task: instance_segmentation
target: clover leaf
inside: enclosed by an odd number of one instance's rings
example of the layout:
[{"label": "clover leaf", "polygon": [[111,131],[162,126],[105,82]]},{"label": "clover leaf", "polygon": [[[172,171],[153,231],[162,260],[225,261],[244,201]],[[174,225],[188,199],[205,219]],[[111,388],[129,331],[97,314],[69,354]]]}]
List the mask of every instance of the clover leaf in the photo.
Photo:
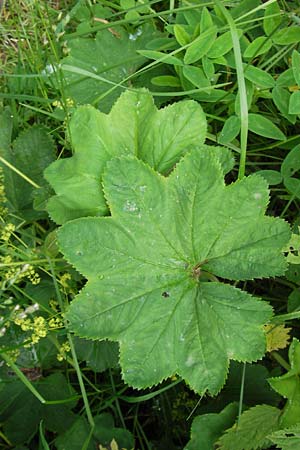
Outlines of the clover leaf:
[{"label": "clover leaf", "polygon": [[105,114],[90,106],[79,107],[75,112],[70,123],[70,134],[74,147],[74,156],[56,161],[45,170],[45,177],[55,190],[57,195],[51,198],[47,206],[48,211],[53,220],[60,224],[77,217],[106,215],[108,211],[101,185],[101,177],[107,161],[117,156],[128,155],[134,155],[140,158],[162,173],[167,173],[180,158],[185,153],[194,146],[203,144],[206,132],[206,121],[201,106],[196,102],[191,100],[176,103],[159,110],[155,106],[151,95],[146,89],[133,92],[127,91],[117,101],[109,114]]},{"label": "clover leaf", "polygon": [[281,424],[283,428],[292,426],[300,423],[300,382],[299,378],[300,372],[300,342],[294,338],[289,349],[289,357],[291,368],[287,373],[282,376],[271,378],[268,380],[272,388],[282,396],[288,400],[284,408],[281,420]]},{"label": "clover leaf", "polygon": [[87,285],[72,303],[66,317],[72,330],[79,336],[94,339],[107,339],[120,342],[120,360],[124,381],[137,388],[149,387],[176,373],[183,377],[195,391],[217,393],[224,384],[230,359],[242,361],[252,361],[262,357],[265,350],[263,324],[271,317],[272,309],[268,304],[227,283],[219,282],[216,277],[234,280],[280,275],[285,271],[286,264],[281,250],[290,237],[289,225],[281,219],[263,216],[268,200],[268,190],[263,178],[254,175],[225,187],[223,172],[215,152],[208,150],[200,153],[196,150],[186,155],[166,179],[143,162],[131,157],[116,158],[109,162],[103,180],[104,190],[112,217],[78,219],[65,224],[59,231],[60,248],[66,257],[88,280]]}]

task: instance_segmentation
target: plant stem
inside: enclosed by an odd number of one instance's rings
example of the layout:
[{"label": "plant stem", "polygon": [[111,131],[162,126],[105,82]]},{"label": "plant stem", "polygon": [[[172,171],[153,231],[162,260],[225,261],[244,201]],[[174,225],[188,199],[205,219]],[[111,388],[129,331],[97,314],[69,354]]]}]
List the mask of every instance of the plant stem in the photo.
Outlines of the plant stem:
[{"label": "plant stem", "polygon": [[243,366],[242,376],[241,383],[240,395],[239,402],[238,420],[238,426],[239,424],[242,413],[243,403],[244,391],[245,377],[246,367],[246,363],[244,363]]}]

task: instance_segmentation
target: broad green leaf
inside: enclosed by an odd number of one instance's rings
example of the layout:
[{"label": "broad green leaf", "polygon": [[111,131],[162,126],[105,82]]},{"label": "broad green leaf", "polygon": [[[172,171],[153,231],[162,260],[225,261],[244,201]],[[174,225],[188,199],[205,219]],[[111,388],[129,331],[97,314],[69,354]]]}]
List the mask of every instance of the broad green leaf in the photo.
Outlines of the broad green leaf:
[{"label": "broad green leaf", "polygon": [[300,115],[300,91],[296,91],[291,94],[289,104],[289,114],[295,114]]},{"label": "broad green leaf", "polygon": [[281,23],[281,13],[280,8],[276,0],[275,2],[271,4],[266,7],[264,16],[263,25],[264,30],[267,35],[271,35],[277,28]]},{"label": "broad green leaf", "polygon": [[294,425],[300,422],[300,382],[299,378],[300,372],[300,342],[294,338],[289,349],[289,357],[291,369],[285,374],[279,377],[271,378],[268,380],[272,388],[286,399],[288,399],[280,419],[281,428],[286,428]]},{"label": "broad green leaf", "polygon": [[220,133],[218,140],[219,143],[224,144],[231,142],[239,133],[241,124],[240,119],[238,116],[234,115],[227,118],[225,122],[223,127]]},{"label": "broad green leaf", "polygon": [[101,186],[101,177],[107,161],[116,156],[127,155],[135,155],[147,162],[160,172],[167,173],[180,158],[191,146],[203,143],[206,131],[206,123],[204,114],[199,104],[191,100],[176,103],[158,111],[150,94],[145,90],[133,92],[128,91],[121,96],[107,116],[89,105],[76,109],[70,123],[70,133],[74,148],[74,157],[58,160],[45,170],[45,176],[55,190],[57,195],[49,200],[47,210],[55,222],[60,223],[82,216],[94,216],[106,214],[108,210]]},{"label": "broad green leaf", "polygon": [[256,134],[273,139],[280,140],[285,140],[286,138],[282,132],[272,121],[261,115],[253,113],[250,113],[248,117],[249,119],[249,130]]},{"label": "broad green leaf", "polygon": [[[145,48],[146,44],[158,35],[157,31],[148,24],[142,26],[137,29],[136,33],[130,34],[121,27],[113,28],[113,32],[107,29],[102,30],[97,33],[95,38],[89,37],[82,37],[69,40],[68,45],[70,52],[68,56],[61,61],[61,65],[63,69],[64,81],[64,93],[66,97],[70,97],[79,104],[84,104],[93,103],[102,111],[108,112],[113,104],[124,89],[120,87],[116,87],[112,92],[111,89],[135,72],[146,60],[143,56],[138,54],[137,50]],[[128,86],[130,82],[126,81],[124,85]],[[80,70],[85,71],[80,74]],[[69,67],[68,71],[65,67]],[[73,67],[73,71],[69,70]]]},{"label": "broad green leaf", "polygon": [[[95,422],[94,438],[96,439],[97,443],[101,445],[109,448],[109,444],[114,440],[116,444],[116,449],[121,449],[133,450],[134,446],[134,440],[132,434],[128,430],[120,428],[116,428],[114,425],[114,421],[111,415],[107,413],[102,413],[94,418]],[[113,450],[113,447],[110,448]]]},{"label": "broad green leaf", "polygon": [[[76,405],[77,401],[75,396],[76,392],[61,372],[57,372],[42,380],[38,389],[45,399],[50,400],[56,400],[58,404],[48,405],[43,405],[42,412],[42,417],[45,428],[49,430],[49,431],[61,433],[65,431],[75,420],[75,414],[71,410]],[[71,400],[67,402],[63,401],[67,399]],[[60,405],[59,400],[63,400]]]},{"label": "broad green leaf", "polygon": [[263,216],[269,199],[265,181],[261,177],[251,176],[228,186],[224,186],[223,173],[214,150],[202,152],[195,150],[182,159],[168,178],[164,178],[142,162],[134,158],[122,158],[109,161],[103,181],[105,195],[113,217],[79,219],[64,225],[59,232],[60,247],[66,258],[90,281],[73,302],[66,316],[72,330],[79,336],[94,339],[108,339],[120,342],[120,359],[124,380],[137,388],[149,387],[178,372],[195,391],[217,393],[224,384],[228,367],[228,360],[253,361],[261,357],[266,349],[262,326],[270,318],[271,310],[269,305],[228,284],[217,282],[215,276],[235,280],[280,275],[287,267],[281,250],[291,236],[288,225],[282,220]]},{"label": "broad green leaf", "polygon": [[293,50],[292,57],[292,68],[294,77],[299,87],[300,85],[300,53],[295,50]]},{"label": "broad green leaf", "polygon": [[[53,141],[44,127],[38,126],[33,126],[20,134],[14,142],[12,148],[8,147],[4,148],[2,155],[7,161],[33,182],[40,186],[45,186],[45,181],[43,175],[44,170],[55,158]],[[16,211],[26,219],[30,220],[45,215],[38,212],[33,211],[33,202],[34,194],[37,189],[26,180],[9,168],[3,165],[5,190],[6,196],[11,210]]]},{"label": "broad green leaf", "polygon": [[297,175],[300,168],[300,145],[295,146],[288,154],[284,160],[281,167],[281,173],[283,177],[284,184],[289,191],[290,192],[297,197],[300,198],[300,181]]},{"label": "broad green leaf", "polygon": [[294,26],[290,27],[287,27],[283,28],[278,31],[272,36],[272,39],[276,45],[287,45],[297,43],[300,41],[300,27],[298,26]]},{"label": "broad green leaf", "polygon": [[276,448],[283,450],[296,450],[300,448],[300,426],[299,424],[292,427],[286,428],[287,429],[277,431],[268,436],[271,442],[277,446]]},{"label": "broad green leaf", "polygon": [[265,405],[258,405],[244,412],[241,417],[238,425],[236,424],[223,435],[218,442],[220,450],[258,450],[262,448],[267,448],[271,443],[268,437],[272,432],[279,429],[279,419],[281,411],[273,406]]},{"label": "broad green leaf", "polygon": [[86,361],[87,366],[94,370],[96,372],[102,372],[110,368],[115,368],[118,364],[118,346],[116,343],[105,341],[97,342],[76,338],[75,343],[76,352],[79,359]]},{"label": "broad green leaf", "polygon": [[275,82],[272,76],[268,73],[264,71],[263,70],[251,65],[247,65],[249,66],[245,66],[244,74],[245,78],[252,82],[254,84],[260,87],[268,89],[274,87],[275,83]]},{"label": "broad green leaf", "polygon": [[177,66],[177,65],[182,66],[184,65],[183,61],[175,56],[170,55],[167,53],[151,50],[139,50],[138,53],[147,58],[152,59],[156,61],[159,61],[165,64],[169,64]]},{"label": "broad green leaf", "polygon": [[[272,390],[267,380],[270,375],[267,368],[257,362],[256,364],[246,364],[244,378],[244,391],[243,404],[249,406],[253,406],[264,403],[273,405],[277,405],[280,399],[279,395]],[[244,364],[235,361],[231,361],[228,377],[226,384],[216,399],[216,404],[221,406],[226,404],[231,401],[239,402],[240,398],[241,383],[243,378]]]},{"label": "broad green leaf", "polygon": [[206,55],[209,50],[213,44],[216,37],[217,31],[217,26],[212,26],[207,30],[201,33],[200,36],[195,39],[191,45],[186,51],[184,58],[184,64],[190,64],[194,63],[198,61],[205,55]]},{"label": "broad green leaf", "polygon": [[84,448],[87,450],[95,450],[94,442],[90,439],[88,443],[90,429],[89,425],[87,421],[84,417],[79,416],[76,421],[65,433],[58,436],[55,440],[55,445],[58,450],[81,450]]},{"label": "broad green leaf", "polygon": [[282,181],[282,176],[280,172],[273,170],[261,170],[254,173],[261,176],[266,180],[269,185],[276,185],[281,183]]},{"label": "broad green leaf", "polygon": [[27,389],[24,384],[23,384],[17,380],[6,384],[4,388],[0,392],[1,409],[0,418],[2,425],[3,432],[13,445],[24,443],[31,439],[37,430],[41,415],[42,405]]},{"label": "broad green leaf", "polygon": [[295,115],[289,114],[289,107],[291,94],[288,91],[288,90],[276,85],[274,89],[272,91],[272,98],[275,104],[278,109],[290,122],[294,124],[296,121],[297,116]]},{"label": "broad green leaf", "polygon": [[48,405],[42,405],[33,395],[21,381],[17,380],[8,382],[0,393],[1,410],[0,417],[5,435],[14,444],[20,444],[28,441],[36,433],[40,421],[44,420],[45,427],[52,432],[62,432],[73,423],[75,416],[70,410],[76,405],[76,400],[59,404],[59,400],[65,400],[73,397],[75,393],[73,389],[67,382],[64,376],[60,373],[56,373],[33,383],[37,390],[48,400],[57,400],[58,404]]},{"label": "broad green leaf", "polygon": [[218,414],[206,414],[196,417],[193,422],[191,429],[191,439],[183,450],[213,450],[215,442],[226,429],[232,426],[238,413],[238,403],[232,403],[227,406]]},{"label": "broad green leaf", "polygon": [[268,52],[272,46],[272,41],[267,37],[262,36],[258,37],[253,41],[251,43],[246,49],[244,52],[243,57],[246,59],[252,59],[260,55]]},{"label": "broad green leaf", "polygon": [[[63,434],[56,438],[55,443],[58,450],[81,450],[85,448],[88,450],[93,450],[96,448],[113,448],[108,445],[114,440],[118,446],[115,448],[133,450],[134,444],[134,439],[130,432],[125,429],[114,427],[114,421],[111,415],[107,413],[103,413],[94,417],[95,426],[92,437],[90,434],[90,427],[87,421],[84,417],[79,417],[75,423]],[[87,448],[83,446],[87,444]]]}]

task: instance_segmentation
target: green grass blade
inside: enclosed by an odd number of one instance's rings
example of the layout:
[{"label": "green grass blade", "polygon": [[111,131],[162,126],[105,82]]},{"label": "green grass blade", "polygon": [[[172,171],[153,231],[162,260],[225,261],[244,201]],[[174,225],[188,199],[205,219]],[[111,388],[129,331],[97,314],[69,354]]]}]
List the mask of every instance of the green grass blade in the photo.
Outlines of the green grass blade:
[{"label": "green grass blade", "polygon": [[216,0],[216,3],[222,12],[228,23],[232,37],[234,54],[236,66],[237,78],[239,90],[240,98],[241,131],[241,149],[239,169],[238,178],[241,179],[245,176],[246,154],[247,147],[248,125],[248,111],[246,89],[240,45],[239,41],[239,37],[235,23],[232,17],[220,0]]},{"label": "green grass blade", "polygon": [[47,402],[46,401],[30,382],[28,379],[12,360],[7,354],[3,352],[1,355],[2,357],[6,362],[14,371],[18,377],[24,384],[32,393],[42,404],[46,404]]}]

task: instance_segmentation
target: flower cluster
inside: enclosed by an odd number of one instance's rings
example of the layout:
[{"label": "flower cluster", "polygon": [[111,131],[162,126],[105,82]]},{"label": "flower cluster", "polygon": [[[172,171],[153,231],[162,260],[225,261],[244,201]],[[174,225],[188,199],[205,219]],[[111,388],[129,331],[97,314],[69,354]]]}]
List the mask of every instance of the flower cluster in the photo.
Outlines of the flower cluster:
[{"label": "flower cluster", "polygon": [[7,223],[2,229],[0,237],[1,240],[5,242],[8,242],[11,236],[15,230],[16,229],[14,224],[10,223]]},{"label": "flower cluster", "polygon": [[39,309],[37,302],[33,305],[31,305],[24,309],[15,308],[15,315],[13,321],[16,325],[20,326],[21,330],[25,332],[30,332],[30,342],[26,343],[25,346],[28,347],[39,342],[40,339],[46,337],[49,328],[46,319],[42,316],[37,316],[32,318],[28,316]]},{"label": "flower cluster", "polygon": [[[26,278],[34,285],[38,285],[40,281],[40,277],[31,264],[24,264],[19,267],[14,266],[8,269],[4,274],[4,280],[10,284],[8,285],[16,284],[14,283],[22,281]],[[12,256],[8,255],[2,258],[1,263],[5,265],[10,265],[13,261]]]},{"label": "flower cluster", "polygon": [[[67,98],[65,104],[65,105],[67,108],[71,108],[74,107],[74,100],[70,98]],[[58,109],[63,109],[63,103],[58,100],[56,100],[51,104],[55,107],[60,108]]]},{"label": "flower cluster", "polygon": [[71,348],[68,342],[66,340],[61,346],[57,355],[57,360],[61,362],[62,361],[67,358],[67,353],[70,352]]},{"label": "flower cluster", "polygon": [[62,328],[64,324],[64,323],[61,317],[57,316],[59,317],[53,317],[48,321],[49,328],[54,329]]}]

